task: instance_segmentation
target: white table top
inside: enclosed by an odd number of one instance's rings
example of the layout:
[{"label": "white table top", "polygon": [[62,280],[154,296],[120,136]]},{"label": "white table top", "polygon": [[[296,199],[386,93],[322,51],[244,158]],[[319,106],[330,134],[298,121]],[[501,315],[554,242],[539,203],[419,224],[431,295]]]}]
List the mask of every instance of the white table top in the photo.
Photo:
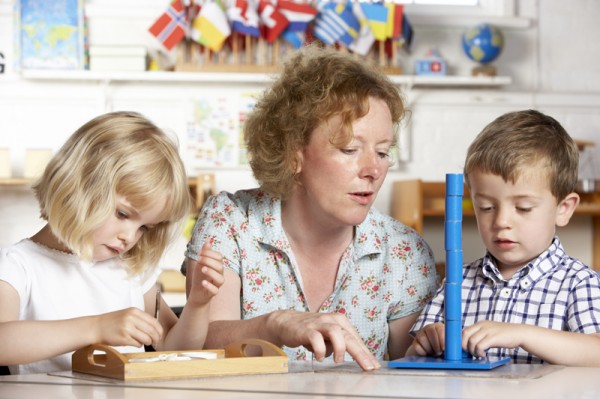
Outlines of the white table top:
[{"label": "white table top", "polygon": [[544,365],[506,365],[491,371],[450,371],[382,369],[375,372],[361,372],[354,363],[335,367],[295,367],[290,364],[290,372],[286,374],[271,374],[144,382],[125,382],[66,372],[49,375],[43,374],[0,377],[0,399],[40,398],[47,399],[62,398],[109,398],[113,399],[134,398],[156,399],[171,398],[185,399],[202,397],[215,398],[338,398],[342,397],[369,398],[472,398],[503,399],[600,398],[600,368],[565,367]]}]

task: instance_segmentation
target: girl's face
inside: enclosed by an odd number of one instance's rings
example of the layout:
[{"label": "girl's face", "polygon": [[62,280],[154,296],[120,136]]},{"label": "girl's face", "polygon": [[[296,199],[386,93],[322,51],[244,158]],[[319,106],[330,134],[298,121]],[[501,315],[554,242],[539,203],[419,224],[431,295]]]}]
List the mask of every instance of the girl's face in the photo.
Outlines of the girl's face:
[{"label": "girl's face", "polygon": [[373,204],[390,166],[389,152],[393,141],[394,128],[389,108],[382,99],[369,98],[369,112],[363,117],[355,121],[352,126],[354,136],[351,142],[340,149],[331,143],[332,128],[338,120],[334,119],[317,127],[312,133],[309,143],[300,154],[301,159],[300,178],[302,187],[299,191],[303,197],[304,206],[311,217],[325,224],[334,225],[354,226],[362,222]]},{"label": "girl's face", "polygon": [[154,202],[148,207],[141,209],[137,209],[128,202],[126,198],[122,196],[118,196],[115,212],[105,223],[94,232],[93,237],[93,261],[103,261],[120,255],[128,251],[137,243],[144,233],[150,230],[163,221],[161,218],[166,202],[166,198],[161,198]]}]

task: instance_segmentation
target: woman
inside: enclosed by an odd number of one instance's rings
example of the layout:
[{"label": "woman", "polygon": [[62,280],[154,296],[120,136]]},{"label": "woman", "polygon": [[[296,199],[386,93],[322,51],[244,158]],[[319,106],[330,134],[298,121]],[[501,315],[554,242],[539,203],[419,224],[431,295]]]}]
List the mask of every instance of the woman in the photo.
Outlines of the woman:
[{"label": "woman", "polygon": [[198,249],[206,242],[224,256],[225,282],[213,299],[206,347],[215,348],[242,338],[260,338],[285,347],[291,361],[307,359],[309,349],[319,361],[332,353],[336,362],[343,361],[347,352],[365,370],[376,369],[386,353],[391,358],[401,357],[413,339],[407,334],[419,311],[435,291],[437,279],[432,252],[427,244],[411,229],[371,208],[391,164],[391,149],[397,142],[396,129],[404,114],[404,104],[396,86],[385,76],[349,54],[309,45],[297,52],[286,64],[280,77],[264,94],[245,123],[245,137],[252,170],[261,188],[230,193],[223,192],[209,199],[201,211],[187,250],[183,269],[189,280],[203,269],[196,267]]}]

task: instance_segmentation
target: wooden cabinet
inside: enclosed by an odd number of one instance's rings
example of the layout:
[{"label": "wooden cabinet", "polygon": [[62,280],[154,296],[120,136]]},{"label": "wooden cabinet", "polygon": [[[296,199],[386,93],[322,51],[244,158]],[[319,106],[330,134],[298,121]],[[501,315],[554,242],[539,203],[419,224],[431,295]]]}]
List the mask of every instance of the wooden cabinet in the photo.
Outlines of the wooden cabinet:
[{"label": "wooden cabinet", "polygon": [[[423,234],[423,226],[424,218],[432,216],[444,216],[445,198],[445,182],[427,182],[417,179],[413,180],[406,180],[394,182],[393,186],[392,215],[394,218],[411,227],[421,234]],[[466,216],[474,216],[472,205],[470,200],[468,190],[465,185],[465,191],[463,199],[463,214]]]},{"label": "wooden cabinet", "polygon": [[[413,228],[423,235],[423,222],[426,217],[443,217],[445,204],[445,182],[429,182],[416,179],[393,182],[392,217]],[[595,270],[600,270],[600,180],[595,184],[596,192],[588,193],[579,193],[582,201],[575,212],[575,216],[587,216],[592,218],[592,265]],[[463,217],[473,217],[474,213],[466,186],[463,202]]]}]

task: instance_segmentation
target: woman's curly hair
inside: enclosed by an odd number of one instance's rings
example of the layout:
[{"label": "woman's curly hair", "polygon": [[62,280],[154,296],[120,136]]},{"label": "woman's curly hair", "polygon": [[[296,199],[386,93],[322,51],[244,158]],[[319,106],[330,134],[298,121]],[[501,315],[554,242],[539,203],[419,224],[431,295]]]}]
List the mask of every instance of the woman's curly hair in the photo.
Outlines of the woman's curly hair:
[{"label": "woman's curly hair", "polygon": [[[265,91],[246,121],[244,127],[244,137],[249,156],[249,161],[255,177],[262,189],[273,196],[285,199],[293,190],[298,163],[298,152],[306,146],[314,129],[334,116],[341,116],[341,130],[332,136],[332,143],[338,146],[346,145],[352,138],[352,123],[369,112],[369,97],[383,100],[389,107],[393,124],[397,128],[405,113],[405,105],[397,86],[384,74],[355,55],[312,44],[298,51],[286,62],[282,73],[270,88]],[[397,143],[397,133],[393,142]]]}]

